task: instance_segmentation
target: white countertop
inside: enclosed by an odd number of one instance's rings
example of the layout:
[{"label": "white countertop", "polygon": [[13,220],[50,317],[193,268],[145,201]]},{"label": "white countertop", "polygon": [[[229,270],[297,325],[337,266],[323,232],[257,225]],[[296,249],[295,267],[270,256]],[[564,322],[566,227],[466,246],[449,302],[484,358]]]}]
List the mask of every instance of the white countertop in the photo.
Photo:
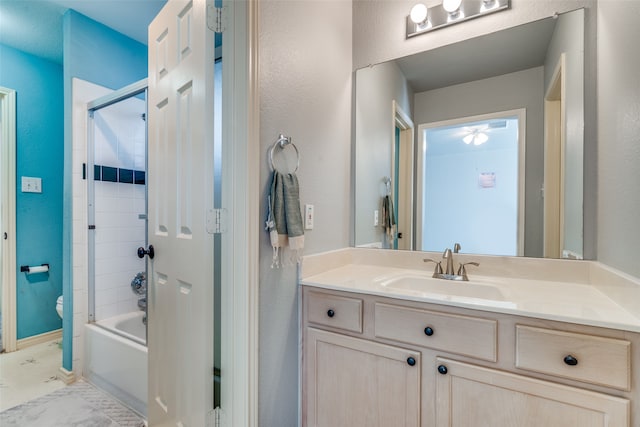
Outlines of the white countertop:
[{"label": "white countertop", "polygon": [[[537,280],[526,277],[483,276],[473,271],[469,271],[469,282],[462,282],[464,287],[474,286],[484,287],[495,292],[487,294],[488,299],[456,295],[455,288],[460,282],[437,279],[438,290],[434,293],[415,288],[411,289],[401,289],[388,286],[388,282],[401,277],[430,278],[432,267],[422,269],[400,268],[391,266],[378,262],[367,263],[365,259],[358,259],[357,263],[341,262],[324,262],[326,268],[318,268],[317,261],[321,258],[315,258],[313,268],[306,268],[310,274],[305,276],[303,267],[300,284],[342,291],[368,294],[494,312],[504,313],[636,332],[640,332],[640,312],[635,311],[635,305],[626,308],[607,294],[609,289],[605,284],[597,287],[593,284],[567,281]],[[640,287],[630,286],[631,291],[625,289],[627,299],[630,294],[640,297]],[[590,275],[602,280],[604,276],[600,273]],[[450,286],[452,291],[449,295],[444,292]],[[619,288],[610,287],[613,293]],[[335,260],[335,253],[329,253]]]}]

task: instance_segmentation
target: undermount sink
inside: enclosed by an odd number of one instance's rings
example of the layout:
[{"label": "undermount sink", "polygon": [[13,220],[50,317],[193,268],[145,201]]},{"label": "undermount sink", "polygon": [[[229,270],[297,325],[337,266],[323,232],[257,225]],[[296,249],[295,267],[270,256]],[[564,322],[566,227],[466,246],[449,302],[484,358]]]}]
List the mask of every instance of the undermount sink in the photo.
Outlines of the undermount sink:
[{"label": "undermount sink", "polygon": [[503,293],[495,286],[479,284],[470,282],[446,280],[417,275],[403,275],[382,281],[380,284],[385,287],[398,290],[419,292],[450,296],[470,298],[475,298],[487,300],[504,301],[505,299]]}]

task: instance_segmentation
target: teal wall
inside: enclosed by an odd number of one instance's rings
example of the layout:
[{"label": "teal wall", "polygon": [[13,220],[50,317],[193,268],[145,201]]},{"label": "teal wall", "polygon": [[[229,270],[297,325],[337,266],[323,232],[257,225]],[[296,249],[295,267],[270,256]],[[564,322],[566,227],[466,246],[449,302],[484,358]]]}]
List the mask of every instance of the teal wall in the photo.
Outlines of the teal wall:
[{"label": "teal wall", "polygon": [[[17,282],[17,338],[20,339],[59,329],[62,323],[55,309],[57,297],[62,294],[62,275],[63,147],[63,74],[61,65],[0,44],[0,85],[17,91],[17,193],[16,200]],[[42,177],[42,193],[21,193],[21,176]],[[39,265],[43,263],[50,263],[50,272],[30,275],[18,272],[21,265]]]},{"label": "teal wall", "polygon": [[147,47],[115,31],[72,10],[68,10],[63,18],[64,122],[64,195],[63,218],[63,267],[65,304],[64,309],[63,367],[68,370],[72,370],[72,320],[73,310],[72,302],[73,295],[72,210],[72,130],[71,126],[72,108],[72,81],[74,77],[116,90],[147,77]]}]

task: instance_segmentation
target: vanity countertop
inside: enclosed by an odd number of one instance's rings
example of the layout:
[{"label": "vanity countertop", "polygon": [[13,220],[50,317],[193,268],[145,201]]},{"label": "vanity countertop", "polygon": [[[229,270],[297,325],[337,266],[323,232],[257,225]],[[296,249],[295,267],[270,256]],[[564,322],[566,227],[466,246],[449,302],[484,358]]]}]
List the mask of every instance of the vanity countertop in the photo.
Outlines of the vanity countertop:
[{"label": "vanity countertop", "polygon": [[[431,278],[433,266],[421,265],[426,253],[396,253],[385,251],[348,248],[343,250],[305,257],[300,273],[300,284],[328,289],[374,295],[539,318],[635,332],[640,332],[640,310],[636,309],[640,297],[640,284],[630,277],[622,277],[606,267],[590,261],[544,260],[518,259],[507,257],[492,257],[472,256],[482,264],[477,270],[469,269],[469,282],[460,282]],[[393,286],[394,282],[405,278],[412,280],[425,280],[435,285],[435,291],[422,289],[418,286]],[[502,275],[480,275],[484,263],[488,271],[495,272],[502,261],[510,264],[506,270],[512,270],[514,274]],[[475,286],[482,291],[476,293],[464,292],[465,288],[473,291]],[[466,263],[472,257],[460,255]],[[534,278],[536,269],[540,278]],[[406,268],[416,264],[419,268]],[[484,295],[483,288],[489,291]]]}]

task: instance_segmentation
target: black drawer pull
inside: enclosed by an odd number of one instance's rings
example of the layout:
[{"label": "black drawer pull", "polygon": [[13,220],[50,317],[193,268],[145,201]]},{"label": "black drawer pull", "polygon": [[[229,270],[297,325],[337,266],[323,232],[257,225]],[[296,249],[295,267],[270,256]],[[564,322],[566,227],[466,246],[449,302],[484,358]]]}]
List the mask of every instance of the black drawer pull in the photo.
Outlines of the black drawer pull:
[{"label": "black drawer pull", "polygon": [[568,355],[564,357],[564,363],[570,366],[574,366],[578,365],[578,361],[575,357],[571,355]]},{"label": "black drawer pull", "polygon": [[414,366],[416,364],[416,360],[412,357],[409,357],[407,360],[408,365],[410,366]]},{"label": "black drawer pull", "polygon": [[430,336],[432,336],[434,333],[434,331],[432,327],[426,327],[424,330],[425,335]]},{"label": "black drawer pull", "polygon": [[331,318],[335,316],[335,311],[333,309],[329,309],[327,312],[327,316]]},{"label": "black drawer pull", "polygon": [[437,368],[438,372],[443,375],[446,375],[448,372],[448,370],[446,366],[444,365],[439,365]]}]

